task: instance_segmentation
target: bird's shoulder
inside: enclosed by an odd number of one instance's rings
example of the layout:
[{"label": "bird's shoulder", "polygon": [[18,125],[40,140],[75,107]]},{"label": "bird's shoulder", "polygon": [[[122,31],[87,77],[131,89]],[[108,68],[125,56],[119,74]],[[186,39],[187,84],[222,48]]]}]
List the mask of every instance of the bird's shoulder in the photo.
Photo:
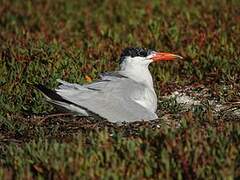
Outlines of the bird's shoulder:
[{"label": "bird's shoulder", "polygon": [[94,82],[90,84],[83,86],[92,89],[93,89],[104,92],[122,92],[126,93],[126,92],[130,93],[134,91],[140,91],[145,88],[145,85],[137,82],[125,76],[119,72],[107,72],[109,73],[104,73],[100,75],[100,77],[101,79]]}]

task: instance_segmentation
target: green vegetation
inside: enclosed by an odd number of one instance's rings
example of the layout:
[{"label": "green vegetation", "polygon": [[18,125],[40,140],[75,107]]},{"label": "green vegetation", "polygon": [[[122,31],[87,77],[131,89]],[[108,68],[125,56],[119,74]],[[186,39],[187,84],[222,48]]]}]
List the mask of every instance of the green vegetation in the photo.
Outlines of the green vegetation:
[{"label": "green vegetation", "polygon": [[229,179],[240,178],[240,117],[213,116],[213,110],[206,105],[193,107],[193,110],[183,111],[174,100],[167,100],[159,103],[159,120],[148,122],[139,122],[120,126],[106,122],[58,114],[52,106],[47,103],[42,95],[33,88],[32,84],[41,83],[53,88],[57,86],[56,79],[60,78],[70,82],[87,83],[86,75],[95,80],[100,72],[115,70],[118,65],[118,57],[122,49],[129,46],[136,46],[171,52],[184,56],[185,60],[173,62],[163,62],[150,67],[155,80],[156,90],[159,97],[171,94],[174,90],[190,85],[196,87],[200,85],[207,87],[215,99],[221,102],[227,103],[240,101],[240,50],[239,46],[240,38],[240,0],[206,1],[186,1],[182,0],[166,1],[151,1],[83,0],[56,1],[46,0],[39,1],[1,0],[0,5],[0,150],[0,179],[8,178],[27,179],[40,178],[58,179],[77,178],[94,179],[98,178],[107,179],[120,179],[124,178],[137,179],[157,178],[168,179]]}]

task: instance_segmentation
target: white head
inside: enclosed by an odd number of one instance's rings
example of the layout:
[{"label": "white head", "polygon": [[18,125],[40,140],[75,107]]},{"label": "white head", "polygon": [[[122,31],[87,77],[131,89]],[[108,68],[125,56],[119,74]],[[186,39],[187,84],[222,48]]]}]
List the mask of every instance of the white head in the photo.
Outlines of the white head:
[{"label": "white head", "polygon": [[121,71],[130,78],[134,79],[136,81],[144,83],[152,87],[153,86],[152,79],[151,75],[148,69],[149,64],[153,62],[160,61],[170,60],[174,60],[178,58],[182,58],[183,57],[174,54],[157,52],[152,50],[140,48],[127,48],[123,50],[123,51],[120,58],[120,63]]}]

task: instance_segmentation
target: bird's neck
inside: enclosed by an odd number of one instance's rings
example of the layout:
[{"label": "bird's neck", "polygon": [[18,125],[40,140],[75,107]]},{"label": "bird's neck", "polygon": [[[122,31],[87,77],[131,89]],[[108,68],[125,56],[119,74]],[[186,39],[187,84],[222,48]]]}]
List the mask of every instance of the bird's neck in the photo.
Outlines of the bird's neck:
[{"label": "bird's neck", "polygon": [[120,71],[121,73],[122,74],[135,81],[141,83],[145,85],[154,91],[153,84],[153,80],[150,72],[148,68],[148,66],[132,67],[126,66],[122,66]]}]

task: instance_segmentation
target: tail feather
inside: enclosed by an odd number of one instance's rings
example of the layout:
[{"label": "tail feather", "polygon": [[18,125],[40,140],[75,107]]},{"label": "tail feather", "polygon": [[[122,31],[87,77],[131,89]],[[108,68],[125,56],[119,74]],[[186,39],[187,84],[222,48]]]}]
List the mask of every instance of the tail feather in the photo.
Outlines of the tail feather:
[{"label": "tail feather", "polygon": [[[49,102],[53,104],[67,109],[73,112],[77,112],[79,116],[89,116],[90,111],[89,111],[85,108],[78,105],[65,99],[56,92],[56,91],[49,89],[43,85],[39,84],[35,85],[34,86],[42,92],[46,97]],[[93,112],[92,114],[94,114]]]},{"label": "tail feather", "polygon": [[58,94],[57,95],[56,91],[54,91],[50,89],[49,89],[46,87],[40,84],[35,85],[36,88],[40,90],[43,94],[49,98],[51,99],[49,100],[64,102],[70,104],[71,104],[73,103],[69,101],[64,99]]}]

